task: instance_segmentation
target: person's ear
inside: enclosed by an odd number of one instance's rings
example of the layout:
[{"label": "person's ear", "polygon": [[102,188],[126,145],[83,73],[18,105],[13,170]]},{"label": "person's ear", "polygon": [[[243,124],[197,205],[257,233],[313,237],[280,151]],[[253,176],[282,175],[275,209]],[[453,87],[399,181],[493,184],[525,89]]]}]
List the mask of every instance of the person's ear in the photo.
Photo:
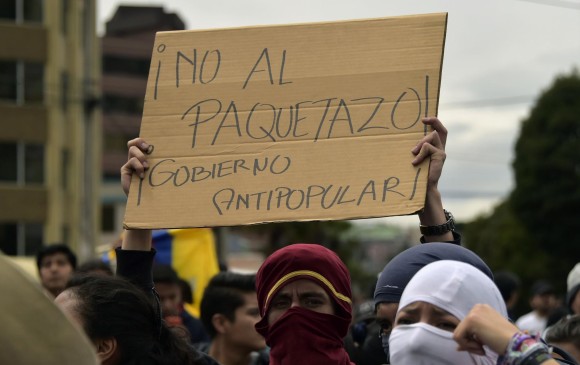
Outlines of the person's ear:
[{"label": "person's ear", "polygon": [[228,330],[229,328],[230,322],[223,314],[217,313],[212,316],[212,324],[217,333],[221,334],[225,334]]},{"label": "person's ear", "polygon": [[113,359],[117,356],[118,349],[118,345],[117,340],[113,337],[102,339],[98,339],[94,341],[96,347],[97,355],[101,363],[101,364],[105,364],[109,361]]}]

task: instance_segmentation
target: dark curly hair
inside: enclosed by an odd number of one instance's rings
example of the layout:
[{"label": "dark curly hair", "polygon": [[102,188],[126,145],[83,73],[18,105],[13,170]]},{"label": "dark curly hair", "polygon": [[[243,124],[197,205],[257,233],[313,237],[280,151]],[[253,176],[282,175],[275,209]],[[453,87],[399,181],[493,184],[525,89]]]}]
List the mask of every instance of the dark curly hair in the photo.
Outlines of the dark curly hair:
[{"label": "dark curly hair", "polygon": [[67,291],[77,300],[76,309],[82,319],[84,329],[89,338],[94,339],[114,337],[118,344],[121,354],[120,364],[127,365],[167,365],[171,364],[202,365],[201,356],[189,346],[185,340],[175,335],[161,320],[155,305],[152,300],[141,290],[126,280],[118,277],[87,275],[74,277],[69,283]]}]

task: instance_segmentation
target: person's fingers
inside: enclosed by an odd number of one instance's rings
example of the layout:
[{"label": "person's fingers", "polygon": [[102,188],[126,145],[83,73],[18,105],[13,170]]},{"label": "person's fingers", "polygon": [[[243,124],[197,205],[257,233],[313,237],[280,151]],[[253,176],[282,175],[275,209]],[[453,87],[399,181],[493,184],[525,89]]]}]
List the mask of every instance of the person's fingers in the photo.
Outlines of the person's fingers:
[{"label": "person's fingers", "polygon": [[423,137],[412,150],[411,152],[416,155],[420,150],[425,143],[429,143],[436,147],[437,148],[444,150],[444,146],[441,141],[440,137],[436,131],[434,131]]},{"label": "person's fingers", "polygon": [[445,147],[448,134],[448,132],[441,121],[436,117],[426,117],[428,118],[423,118],[422,121],[424,124],[432,126],[433,129],[438,133],[442,143],[444,149],[444,147]]},{"label": "person's fingers", "polygon": [[424,143],[412,163],[415,166],[419,164],[424,161],[427,157],[431,156],[431,158],[439,160],[444,161],[446,157],[446,153],[442,150],[437,148],[429,143]]},{"label": "person's fingers", "polygon": [[[150,154],[153,150],[153,145],[148,144],[144,139],[139,137],[131,140],[127,142],[127,146],[129,150],[130,151],[131,151],[131,147],[136,147],[140,150],[147,154]],[[129,159],[133,156],[129,156],[128,159]]]},{"label": "person's fingers", "polygon": [[121,172],[122,174],[131,175],[132,175],[134,171],[136,174],[142,178],[144,177],[144,172],[146,168],[142,162],[136,157],[132,157],[132,158],[128,160],[126,164],[122,166]]},{"label": "person's fingers", "polygon": [[474,354],[481,355],[485,355],[485,351],[482,345],[475,341],[465,341],[467,342],[458,345],[457,350],[460,351],[466,351]]},{"label": "person's fingers", "polygon": [[143,151],[139,148],[136,146],[132,146],[129,148],[128,157],[129,161],[134,158],[138,159],[146,170],[148,167],[147,157]]},{"label": "person's fingers", "polygon": [[458,346],[458,351],[467,351],[475,354],[484,355],[485,351],[480,341],[476,337],[474,333],[477,325],[476,321],[473,320],[473,317],[469,317],[469,316],[462,320],[459,324],[454,331],[453,335],[453,339],[457,342]]},{"label": "person's fingers", "polygon": [[133,173],[136,173],[141,179],[144,178],[144,172],[146,168],[142,162],[136,157],[133,157],[127,161],[121,168],[121,182],[123,190],[127,196],[129,193]]}]

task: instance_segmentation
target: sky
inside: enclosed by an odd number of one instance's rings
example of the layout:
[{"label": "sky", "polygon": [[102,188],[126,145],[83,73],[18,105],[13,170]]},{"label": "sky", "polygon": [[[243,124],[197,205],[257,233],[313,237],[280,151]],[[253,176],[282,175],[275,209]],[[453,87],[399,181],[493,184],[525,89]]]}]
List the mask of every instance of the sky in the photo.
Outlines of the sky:
[{"label": "sky", "polygon": [[[514,184],[511,167],[514,145],[519,133],[521,121],[526,118],[537,97],[561,74],[568,73],[575,67],[580,69],[580,0],[303,0],[282,1],[274,0],[179,0],[157,1],[129,0],[98,0],[98,30],[102,35],[105,22],[111,18],[119,4],[132,5],[163,6],[167,12],[176,12],[186,24],[186,29],[206,29],[230,27],[359,19],[440,12],[449,12],[438,115],[449,131],[446,149],[447,158],[439,185],[445,208],[452,212],[458,221],[466,221],[491,211],[493,207],[510,193]],[[416,224],[416,217],[397,217],[388,219],[393,223]]]}]

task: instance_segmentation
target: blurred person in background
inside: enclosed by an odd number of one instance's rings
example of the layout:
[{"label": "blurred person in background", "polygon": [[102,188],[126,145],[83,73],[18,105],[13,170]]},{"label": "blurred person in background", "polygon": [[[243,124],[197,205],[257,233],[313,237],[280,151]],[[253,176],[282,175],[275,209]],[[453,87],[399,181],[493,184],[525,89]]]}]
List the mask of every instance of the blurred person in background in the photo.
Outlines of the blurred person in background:
[{"label": "blurred person in background", "polygon": [[192,344],[209,341],[209,337],[205,331],[200,320],[192,316],[185,310],[182,295],[182,290],[179,277],[173,268],[168,265],[153,265],[153,280],[155,284],[155,288],[159,296],[163,317],[170,327],[181,327],[186,329],[190,338]]},{"label": "blurred person in background", "polygon": [[195,346],[199,350],[208,354],[222,365],[265,365],[269,363],[269,354],[266,348],[265,339],[256,330],[254,326],[261,319],[259,310],[255,287],[255,274],[241,274],[230,272],[220,272],[211,279],[203,294],[201,305],[201,319],[207,332],[211,338],[211,342]]},{"label": "blurred person in background", "polygon": [[541,334],[547,326],[548,317],[557,306],[557,298],[553,286],[545,280],[538,280],[531,288],[532,295],[529,303],[532,311],[518,318],[516,322],[516,326],[523,331],[528,331],[535,335]]},{"label": "blurred person in background", "polygon": [[92,259],[80,265],[77,269],[75,274],[83,275],[92,274],[98,275],[113,276],[114,274],[109,264],[104,262],[99,259]]},{"label": "blurred person in background", "polygon": [[375,311],[375,305],[372,299],[359,304],[355,312],[355,320],[344,342],[347,351],[352,361],[358,365],[381,365],[385,363],[385,356],[379,334],[381,326],[376,320]]},{"label": "blurred person in background", "polygon": [[42,248],[37,254],[36,261],[41,284],[47,294],[53,298],[59,295],[66,287],[67,283],[72,276],[76,268],[77,262],[76,256],[69,247],[63,244],[53,244]]},{"label": "blurred person in background", "polygon": [[513,312],[513,310],[516,305],[519,298],[519,290],[521,285],[520,280],[517,275],[511,272],[507,271],[500,271],[494,274],[494,281],[500,292],[505,302],[508,312],[508,317],[513,320],[516,318]]}]

